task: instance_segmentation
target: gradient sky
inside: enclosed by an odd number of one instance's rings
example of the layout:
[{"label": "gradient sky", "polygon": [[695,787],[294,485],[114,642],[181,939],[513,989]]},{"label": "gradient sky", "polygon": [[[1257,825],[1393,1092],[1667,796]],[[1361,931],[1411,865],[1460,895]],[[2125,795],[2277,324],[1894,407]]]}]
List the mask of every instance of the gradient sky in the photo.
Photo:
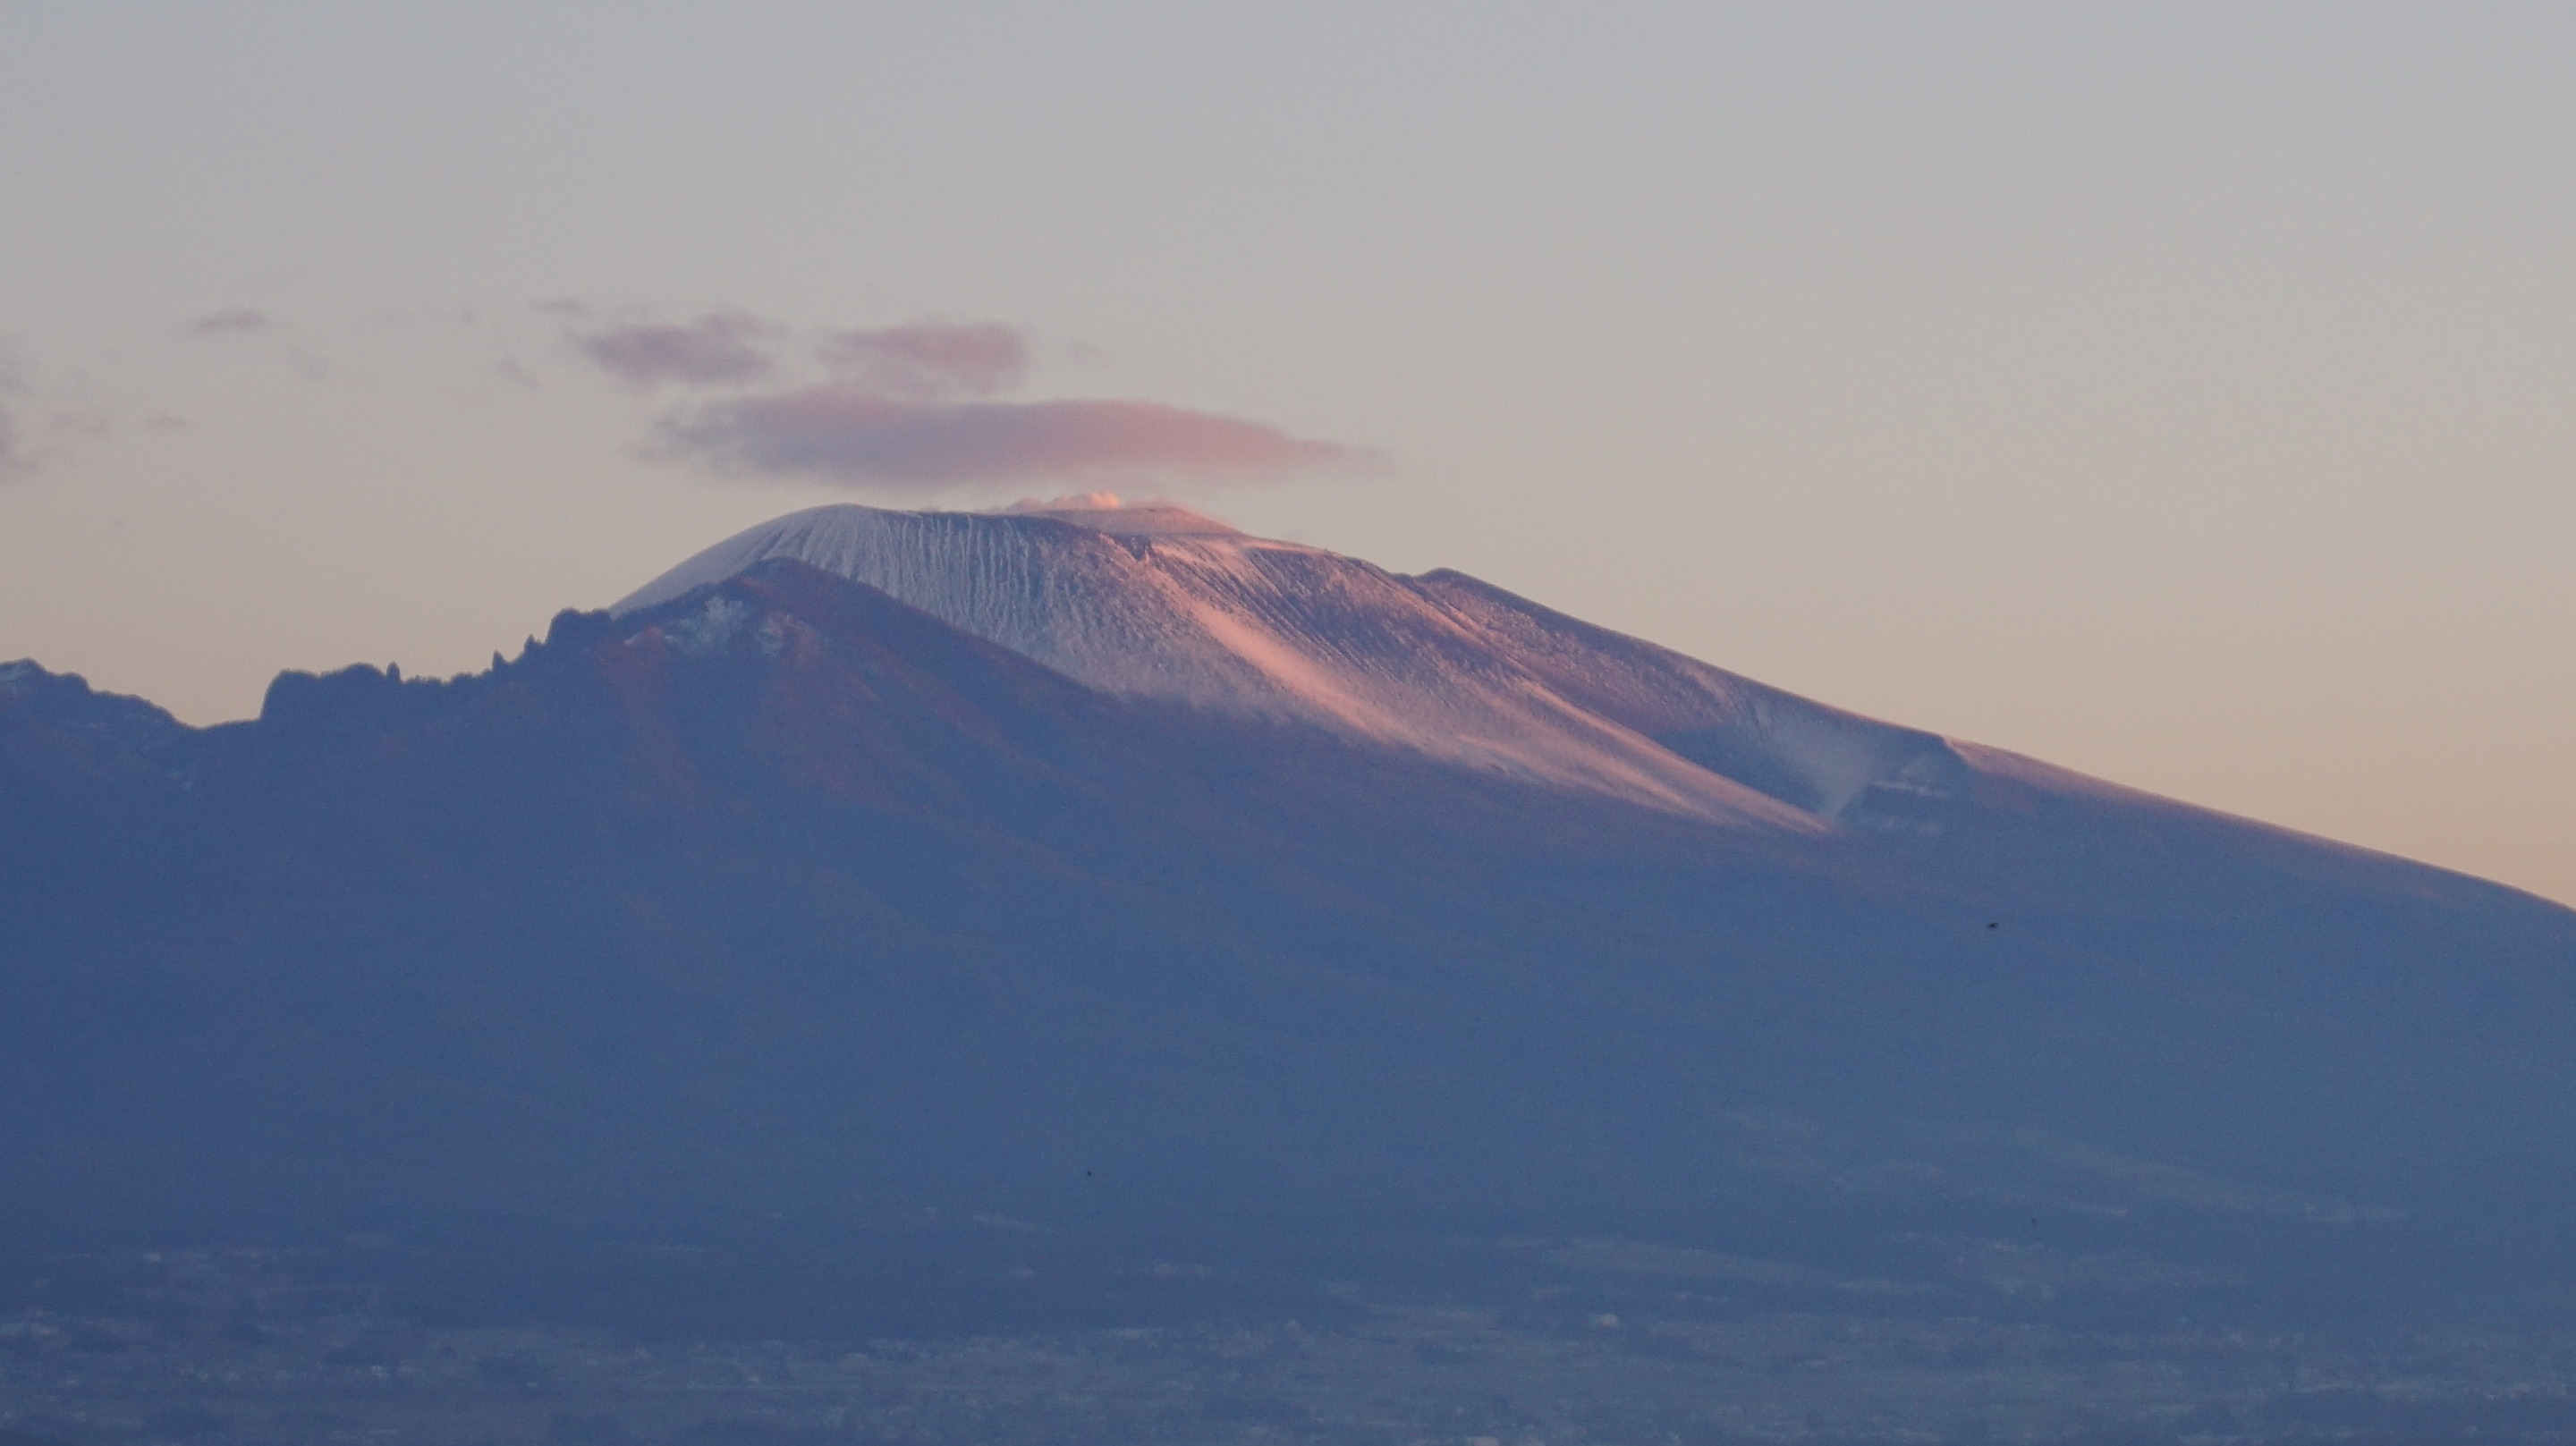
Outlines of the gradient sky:
[{"label": "gradient sky", "polygon": [[64,5],[0,2],[0,654],[27,655],[206,722],[252,713],[272,672],[368,660],[433,673],[477,667],[569,605],[601,606],[721,534],[817,500],[970,507],[1101,486],[1181,497],[1247,527],[1415,570],[1445,565],[1809,695],[2180,797],[2576,898],[2576,8],[2564,5],[1298,6]]}]

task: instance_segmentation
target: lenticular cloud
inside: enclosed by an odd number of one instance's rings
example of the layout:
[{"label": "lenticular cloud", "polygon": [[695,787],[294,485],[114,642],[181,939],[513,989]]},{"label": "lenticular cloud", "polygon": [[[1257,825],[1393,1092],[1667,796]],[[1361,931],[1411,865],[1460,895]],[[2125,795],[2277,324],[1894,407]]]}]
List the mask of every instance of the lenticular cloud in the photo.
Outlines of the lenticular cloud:
[{"label": "lenticular cloud", "polygon": [[1367,463],[1367,454],[1335,444],[1299,439],[1257,422],[1141,401],[926,402],[887,396],[845,384],[827,384],[790,392],[716,402],[665,422],[661,434],[671,450],[731,473],[808,478],[928,490],[954,485],[1093,475],[1143,475],[1202,480],[1254,480],[1313,470],[1345,470]]},{"label": "lenticular cloud", "polygon": [[630,321],[572,331],[571,339],[590,364],[632,387],[678,389],[695,395],[666,407],[655,428],[662,453],[726,475],[813,479],[883,489],[926,491],[984,484],[1121,478],[1201,482],[1260,480],[1306,472],[1369,470],[1378,460],[1365,450],[1295,437],[1264,423],[1139,399],[997,400],[1024,380],[1033,350],[1024,331],[1002,324],[933,321],[881,328],[799,332],[743,313],[717,310],[685,323]]}]

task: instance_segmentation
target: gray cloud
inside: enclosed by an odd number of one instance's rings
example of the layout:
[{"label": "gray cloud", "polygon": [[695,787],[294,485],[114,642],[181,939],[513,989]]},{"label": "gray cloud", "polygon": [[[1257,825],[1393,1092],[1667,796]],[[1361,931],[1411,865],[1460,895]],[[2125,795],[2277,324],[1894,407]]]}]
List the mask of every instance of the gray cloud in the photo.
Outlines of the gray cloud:
[{"label": "gray cloud", "polygon": [[1075,477],[1139,477],[1191,481],[1252,480],[1320,470],[1366,470],[1378,464],[1374,454],[1341,445],[1295,438],[1258,422],[1142,401],[1086,400],[1015,402],[918,400],[837,382],[700,406],[666,419],[659,432],[668,451],[729,474],[811,478],[845,483],[927,491],[958,485]]},{"label": "gray cloud", "polygon": [[660,454],[725,475],[815,479],[863,487],[928,492],[954,487],[1039,481],[1239,481],[1318,471],[1372,469],[1379,460],[1363,450],[1295,437],[1256,421],[1139,400],[998,400],[995,396],[1023,383],[1034,349],[1022,329],[991,322],[925,321],[887,327],[817,331],[790,327],[736,310],[714,310],[677,324],[631,310],[600,312],[574,301],[540,303],[588,362],[634,388],[677,387],[708,394],[666,405],[654,428]]},{"label": "gray cloud", "polygon": [[0,350],[0,482],[28,475],[37,469],[39,459],[31,452],[19,413],[20,405],[28,398],[30,391],[13,358],[6,350]]},{"label": "gray cloud", "polygon": [[684,324],[623,322],[574,332],[575,343],[591,362],[628,384],[647,387],[665,384],[704,386],[740,384],[765,379],[777,370],[769,345],[775,328],[755,318],[736,312],[710,312]]},{"label": "gray cloud", "polygon": [[263,310],[247,307],[229,307],[207,314],[190,321],[185,329],[189,335],[203,337],[256,332],[269,329],[273,324],[272,318]]},{"label": "gray cloud", "polygon": [[1027,370],[1030,348],[1024,333],[998,324],[921,323],[888,328],[837,331],[827,335],[818,350],[822,360],[844,382],[887,394],[925,399],[988,396],[1018,384]]}]

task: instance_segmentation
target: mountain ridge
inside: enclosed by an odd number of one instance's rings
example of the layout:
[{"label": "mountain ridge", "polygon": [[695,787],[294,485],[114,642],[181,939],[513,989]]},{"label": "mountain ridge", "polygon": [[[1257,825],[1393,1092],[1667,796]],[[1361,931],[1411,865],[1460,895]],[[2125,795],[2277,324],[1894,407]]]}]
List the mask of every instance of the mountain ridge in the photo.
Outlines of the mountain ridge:
[{"label": "mountain ridge", "polygon": [[[1877,782],[1888,735],[1917,774],[1890,786],[1923,790],[1957,778],[1938,763],[1939,740],[1836,711],[1549,611],[1451,571],[1409,579],[1315,547],[1253,538],[1191,514],[1121,533],[1122,508],[993,513],[909,513],[841,504],[789,514],[715,544],[618,602],[617,614],[671,598],[763,558],[789,557],[871,586],[1100,689],[1249,714],[1297,718],[1449,760],[1544,779],[1681,812],[1799,830],[1850,805]],[[1654,736],[1654,720],[1695,735],[1678,751]],[[1743,796],[1743,789],[1792,805],[1788,814]],[[1625,692],[1614,707],[1586,707],[1569,694],[1604,700]]]},{"label": "mountain ridge", "polygon": [[[1100,688],[866,583],[777,556],[615,614],[566,612],[519,657],[446,681],[364,667],[278,679],[257,720],[173,733],[108,724],[141,708],[20,666],[0,689],[0,800],[0,890],[13,944],[0,968],[0,1145],[50,1186],[5,1203],[18,1229],[216,1234],[258,1220],[340,1230],[456,1214],[690,1229],[781,1212],[816,1221],[982,1211],[1062,1228],[1489,1232],[1640,1239],[1842,1269],[1937,1237],[1996,1241],[2038,1221],[2061,1246],[2157,1259],[2166,1279],[2235,1282],[2101,1298],[2102,1310],[2302,1309],[2320,1279],[2366,1282],[2371,1311],[2546,1309],[2576,1268],[2547,1200],[2576,1197],[2576,1168],[2546,1146],[2576,1126],[2576,913],[2501,887],[2083,781],[1997,752],[1858,720],[1871,783],[1794,828],[1674,811],[1541,775],[1466,765],[1321,721]],[[1520,670],[1642,741],[1714,727],[1753,751],[1844,717],[1447,574],[1381,585],[1525,643]],[[1175,546],[1093,533],[1082,549]]]}]

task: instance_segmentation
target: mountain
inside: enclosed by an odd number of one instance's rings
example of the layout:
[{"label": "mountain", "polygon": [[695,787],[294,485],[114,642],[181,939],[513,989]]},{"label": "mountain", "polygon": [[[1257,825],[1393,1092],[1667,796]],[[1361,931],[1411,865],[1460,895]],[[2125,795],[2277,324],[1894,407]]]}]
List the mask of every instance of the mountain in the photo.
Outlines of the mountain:
[{"label": "mountain", "polygon": [[[1042,1238],[1222,1239],[1240,1253],[1306,1240],[1349,1270],[1388,1240],[1616,1239],[1771,1263],[1811,1289],[1916,1310],[2291,1319],[2563,1318],[2576,1265],[2556,1203],[2576,1196],[2576,913],[2491,884],[2180,805],[1797,698],[1445,572],[1410,578],[1162,508],[946,515],[829,507],[780,519],[696,556],[605,613],[565,613],[517,658],[447,681],[363,668],[277,679],[257,720],[200,730],[25,663],[0,668],[0,1151],[41,1187],[0,1201],[19,1235],[164,1240],[493,1220],[668,1236],[781,1217],[844,1233],[923,1217],[1019,1221]],[[1983,1285],[2001,1251],[2049,1290],[2001,1305]]]},{"label": "mountain", "polygon": [[[1178,704],[1204,714],[1293,724],[1363,749],[1384,749],[1554,791],[1591,794],[1761,835],[1806,835],[1818,857],[1848,852],[1825,840],[1847,834],[1922,834],[1946,842],[1914,853],[1912,869],[2026,884],[2073,853],[2090,860],[2062,882],[2077,889],[2162,890],[2174,909],[2236,886],[2223,872],[2241,861],[2333,875],[2360,887],[2495,892],[2371,853],[2175,804],[2017,756],[1838,710],[1555,612],[1453,570],[1408,577],[1309,546],[1259,539],[1175,506],[1120,507],[1113,502],[1000,513],[904,512],[841,504],[792,513],[713,545],[613,605],[612,614],[631,618],[772,560],[797,561],[871,588],[1113,697]],[[2206,852],[2216,872],[2125,869],[2124,849],[2169,853],[2182,837]]]},{"label": "mountain", "polygon": [[795,559],[874,588],[1103,691],[1244,716],[1286,720],[1533,782],[1589,791],[1694,817],[1808,831],[1879,789],[1923,790],[1958,781],[1957,761],[1937,739],[1836,712],[1644,644],[1586,627],[1452,572],[1412,579],[1312,547],[1259,539],[1175,507],[1101,507],[1003,514],[914,513],[835,505],[789,515],[717,544],[618,603],[620,615],[679,596],[767,558]]}]

